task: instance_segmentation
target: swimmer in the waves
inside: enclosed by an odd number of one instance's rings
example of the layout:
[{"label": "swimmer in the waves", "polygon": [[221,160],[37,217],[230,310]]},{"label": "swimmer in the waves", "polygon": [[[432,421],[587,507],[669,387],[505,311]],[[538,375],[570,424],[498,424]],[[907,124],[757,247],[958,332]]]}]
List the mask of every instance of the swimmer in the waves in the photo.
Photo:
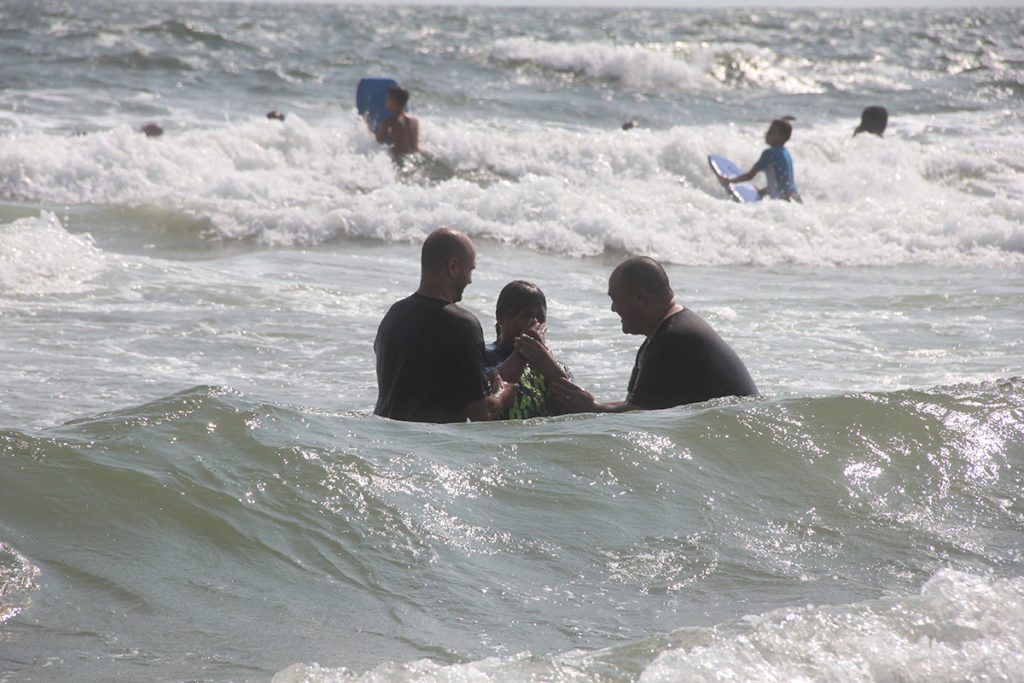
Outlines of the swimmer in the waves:
[{"label": "swimmer in the waves", "polygon": [[747,173],[730,178],[722,177],[722,181],[727,184],[741,183],[750,181],[760,172],[764,172],[767,179],[767,187],[759,192],[763,195],[767,195],[774,199],[781,199],[802,203],[795,184],[792,159],[785,145],[792,135],[792,125],[790,121],[779,119],[772,121],[764,138],[769,147],[763,151],[759,159]]},{"label": "swimmer in the waves", "polygon": [[392,115],[379,123],[376,133],[376,139],[379,144],[389,140],[391,152],[398,158],[406,155],[419,153],[419,123],[417,119],[406,114],[409,97],[408,91],[396,85],[391,87],[387,92],[385,100],[385,108]]},{"label": "swimmer in the waves", "polygon": [[888,112],[884,107],[878,106],[869,106],[863,110],[860,123],[854,131],[854,136],[864,132],[876,135],[882,137],[887,126],[888,118]]}]

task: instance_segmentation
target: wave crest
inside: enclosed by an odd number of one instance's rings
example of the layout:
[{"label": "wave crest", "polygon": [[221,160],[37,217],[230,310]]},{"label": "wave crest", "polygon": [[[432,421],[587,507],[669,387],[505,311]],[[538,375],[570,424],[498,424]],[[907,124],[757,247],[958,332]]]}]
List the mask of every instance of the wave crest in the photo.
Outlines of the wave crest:
[{"label": "wave crest", "polygon": [[88,235],[81,236],[68,233],[54,214],[43,211],[38,218],[23,218],[6,225],[0,225],[0,291],[4,295],[46,295],[82,292],[89,288],[92,280],[105,270],[105,255],[95,246]]},{"label": "wave crest", "polygon": [[255,241],[272,246],[313,245],[343,237],[416,242],[435,227],[447,224],[471,235],[572,256],[600,255],[606,251],[644,253],[675,263],[691,265],[769,265],[852,266],[915,263],[1009,267],[1024,263],[1024,202],[1016,191],[1016,178],[1005,173],[1022,147],[1018,142],[977,138],[938,146],[914,139],[849,139],[849,127],[799,129],[791,146],[804,206],[773,202],[749,206],[729,203],[707,167],[706,154],[714,150],[744,165],[752,164],[762,145],[758,131],[722,126],[680,126],[667,130],[589,130],[584,132],[516,124],[496,135],[493,124],[435,120],[423,135],[430,156],[399,171],[355,116],[332,126],[315,126],[291,115],[283,125],[265,120],[170,132],[154,141],[126,128],[73,137],[36,134],[0,139],[0,197],[65,204],[154,205],[196,219],[207,239]]},{"label": "wave crest", "polygon": [[620,82],[633,87],[667,86],[680,87],[697,85],[703,78],[703,66],[690,64],[669,53],[636,46],[608,45],[594,42],[574,43],[557,43],[528,38],[512,38],[496,41],[489,54],[494,61],[514,64],[534,64],[551,70],[582,75],[590,78]]},{"label": "wave crest", "polygon": [[14,618],[31,604],[30,595],[39,588],[38,579],[40,572],[28,559],[12,546],[0,541],[0,624]]},{"label": "wave crest", "polygon": [[379,681],[438,683],[543,680],[564,683],[610,680],[637,680],[642,683],[737,680],[863,680],[952,681],[991,677],[1013,680],[1020,671],[1020,653],[1024,647],[1024,578],[1003,579],[941,569],[923,586],[919,595],[843,605],[783,609],[706,628],[687,628],[665,636],[589,653],[568,653],[545,657],[525,653],[508,657],[494,657],[462,664],[444,665],[427,660],[383,664],[365,673],[317,665],[295,664],[279,672],[272,683],[349,683]]},{"label": "wave crest", "polygon": [[825,89],[811,78],[798,75],[784,65],[778,57],[769,50],[727,45],[716,48],[679,44],[646,46],[642,45],[618,45],[593,42],[555,42],[526,38],[510,38],[496,41],[490,51],[491,60],[516,66],[532,65],[543,69],[617,83],[635,89],[666,87],[688,89],[715,87],[768,88],[787,93],[822,93]]}]

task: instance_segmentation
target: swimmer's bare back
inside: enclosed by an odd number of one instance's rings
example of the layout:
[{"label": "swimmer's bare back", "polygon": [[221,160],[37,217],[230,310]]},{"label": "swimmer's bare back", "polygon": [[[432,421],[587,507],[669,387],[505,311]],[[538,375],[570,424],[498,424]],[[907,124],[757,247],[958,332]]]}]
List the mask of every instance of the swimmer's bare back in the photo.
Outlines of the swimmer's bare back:
[{"label": "swimmer's bare back", "polygon": [[401,155],[418,153],[419,124],[417,119],[406,115],[402,113],[381,122],[377,138],[381,140],[389,136],[391,149],[394,154]]}]

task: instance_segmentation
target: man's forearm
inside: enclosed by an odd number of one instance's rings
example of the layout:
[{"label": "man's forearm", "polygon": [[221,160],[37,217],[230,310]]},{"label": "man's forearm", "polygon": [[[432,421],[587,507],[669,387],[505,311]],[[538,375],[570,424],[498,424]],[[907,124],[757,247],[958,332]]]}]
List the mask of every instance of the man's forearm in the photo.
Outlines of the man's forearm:
[{"label": "man's forearm", "polygon": [[618,401],[620,402],[599,403],[595,405],[595,412],[608,413],[622,413],[641,409],[639,407],[632,404],[627,401]]},{"label": "man's forearm", "polygon": [[504,383],[502,388],[482,399],[467,406],[467,416],[472,422],[496,420],[508,406],[516,391],[512,384]]}]

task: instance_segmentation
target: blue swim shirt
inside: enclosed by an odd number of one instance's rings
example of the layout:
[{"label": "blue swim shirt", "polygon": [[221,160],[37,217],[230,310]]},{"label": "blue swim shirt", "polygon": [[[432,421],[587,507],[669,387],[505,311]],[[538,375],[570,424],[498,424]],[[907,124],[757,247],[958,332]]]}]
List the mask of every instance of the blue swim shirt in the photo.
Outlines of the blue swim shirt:
[{"label": "blue swim shirt", "polygon": [[792,159],[786,147],[770,147],[764,151],[753,167],[754,171],[763,171],[767,178],[767,191],[769,196],[776,199],[787,199],[791,196],[797,194],[794,177]]}]

